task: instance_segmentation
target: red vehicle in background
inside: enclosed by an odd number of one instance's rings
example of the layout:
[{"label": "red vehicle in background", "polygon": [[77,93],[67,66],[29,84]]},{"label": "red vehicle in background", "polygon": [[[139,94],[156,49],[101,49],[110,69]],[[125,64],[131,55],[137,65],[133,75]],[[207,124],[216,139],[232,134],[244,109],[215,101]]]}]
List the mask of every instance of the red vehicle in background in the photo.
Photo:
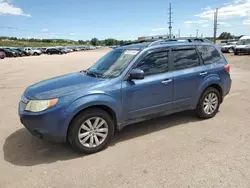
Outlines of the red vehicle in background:
[{"label": "red vehicle in background", "polygon": [[0,51],[0,59],[4,59],[6,56],[6,54],[2,51]]}]

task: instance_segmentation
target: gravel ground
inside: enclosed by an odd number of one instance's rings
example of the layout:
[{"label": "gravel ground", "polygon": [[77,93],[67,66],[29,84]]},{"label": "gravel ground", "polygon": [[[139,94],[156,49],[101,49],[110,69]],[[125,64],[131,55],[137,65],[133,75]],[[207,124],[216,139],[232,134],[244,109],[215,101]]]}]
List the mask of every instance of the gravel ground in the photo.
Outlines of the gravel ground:
[{"label": "gravel ground", "polygon": [[59,187],[86,188],[100,187],[105,188],[117,188],[121,187],[134,188],[190,187],[246,188],[250,188],[250,87],[250,56],[234,56],[227,53],[226,57],[232,66],[231,74],[233,81],[231,93],[225,99],[217,116],[213,119],[200,121],[190,112],[180,113],[128,126],[116,134],[114,140],[107,149],[96,154],[86,156],[78,155],[66,144],[51,144],[31,136],[21,124],[17,114],[17,107],[21,94],[27,86],[35,82],[55,76],[84,69],[88,67],[108,50],[97,50],[85,52],[79,52],[63,55],[29,57],[0,60],[0,148],[0,188],[34,188],[38,187],[55,188]]}]

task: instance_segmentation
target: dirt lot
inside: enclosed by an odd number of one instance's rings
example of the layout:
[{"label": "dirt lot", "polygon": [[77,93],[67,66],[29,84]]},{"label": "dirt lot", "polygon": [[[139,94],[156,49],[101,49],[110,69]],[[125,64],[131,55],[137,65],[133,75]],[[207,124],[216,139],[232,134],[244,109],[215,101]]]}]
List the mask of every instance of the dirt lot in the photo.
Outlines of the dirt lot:
[{"label": "dirt lot", "polygon": [[117,134],[109,148],[99,153],[87,156],[81,156],[77,154],[66,144],[51,144],[35,138],[22,127],[17,114],[17,107],[21,94],[28,85],[41,80],[62,74],[81,70],[88,67],[107,51],[98,49],[98,51],[80,52],[63,55],[30,57],[0,60],[0,102],[1,106],[0,115],[0,187],[5,188],[33,188],[37,187],[46,188],[64,187],[71,188],[90,188],[94,187],[111,188],[126,187],[130,188],[185,187],[217,187],[250,188],[250,56],[241,56],[225,55],[232,66],[233,85],[230,95],[225,99],[220,111],[215,118],[203,121],[198,120],[191,112],[181,113],[129,126]]}]

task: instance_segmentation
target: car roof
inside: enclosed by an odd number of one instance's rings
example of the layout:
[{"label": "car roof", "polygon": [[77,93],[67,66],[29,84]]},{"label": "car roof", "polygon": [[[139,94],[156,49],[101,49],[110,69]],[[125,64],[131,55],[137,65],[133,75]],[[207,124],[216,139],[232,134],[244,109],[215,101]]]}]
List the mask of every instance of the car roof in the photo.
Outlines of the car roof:
[{"label": "car roof", "polygon": [[187,41],[186,39],[184,40],[177,40],[179,41],[173,40],[174,41],[168,40],[165,41],[161,40],[148,42],[148,41],[143,42],[138,41],[134,43],[125,44],[125,45],[115,48],[118,49],[125,49],[123,50],[129,49],[138,50],[142,50],[146,48],[152,49],[159,48],[169,47],[186,46],[190,46],[205,45],[209,45],[214,46],[214,43],[211,42],[205,39],[201,41]]}]

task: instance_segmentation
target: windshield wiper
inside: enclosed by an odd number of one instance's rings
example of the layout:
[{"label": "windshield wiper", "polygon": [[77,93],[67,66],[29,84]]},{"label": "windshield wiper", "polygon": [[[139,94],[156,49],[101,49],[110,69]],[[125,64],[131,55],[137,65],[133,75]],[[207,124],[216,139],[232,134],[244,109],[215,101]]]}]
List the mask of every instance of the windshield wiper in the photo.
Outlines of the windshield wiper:
[{"label": "windshield wiper", "polygon": [[95,73],[93,72],[90,72],[86,71],[86,74],[90,76],[93,76],[97,78],[99,76]]}]

